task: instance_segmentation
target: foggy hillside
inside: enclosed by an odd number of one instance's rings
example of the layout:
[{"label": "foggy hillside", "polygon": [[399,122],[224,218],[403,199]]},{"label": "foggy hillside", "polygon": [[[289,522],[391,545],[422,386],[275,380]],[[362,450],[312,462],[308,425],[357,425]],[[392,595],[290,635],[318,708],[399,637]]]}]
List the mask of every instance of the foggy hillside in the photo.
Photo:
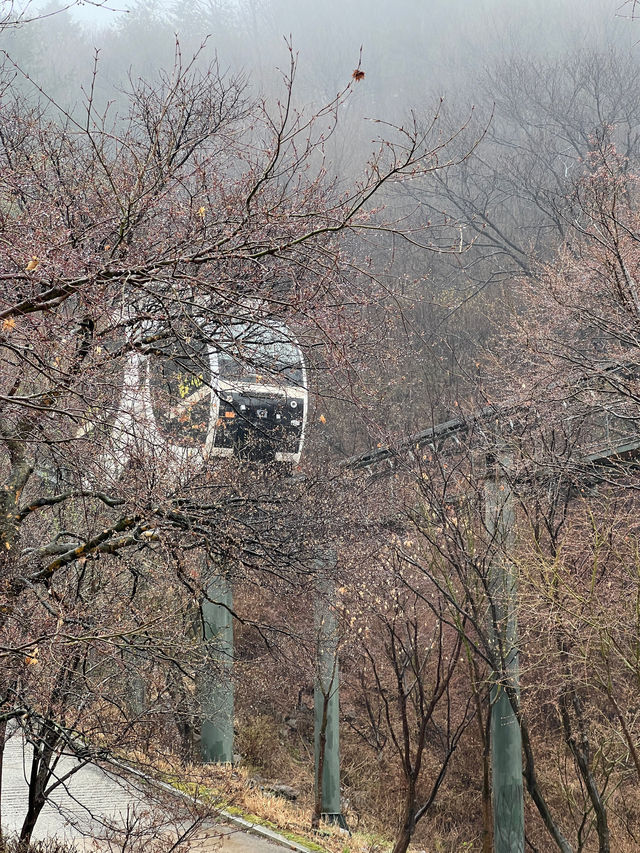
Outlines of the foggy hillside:
[{"label": "foggy hillside", "polygon": [[[286,830],[321,853],[637,853],[640,824],[640,4],[621,0],[185,0],[52,4],[3,2],[0,24],[0,769],[6,750],[25,794],[18,839],[0,839],[0,851],[70,853],[68,846],[33,845],[50,801],[86,762],[126,761],[164,781],[161,801],[140,788],[145,807],[105,830],[110,849],[164,853],[166,817],[180,836],[171,850],[187,852],[191,834],[229,808]],[[172,785],[193,797],[190,826],[168,808]]]}]

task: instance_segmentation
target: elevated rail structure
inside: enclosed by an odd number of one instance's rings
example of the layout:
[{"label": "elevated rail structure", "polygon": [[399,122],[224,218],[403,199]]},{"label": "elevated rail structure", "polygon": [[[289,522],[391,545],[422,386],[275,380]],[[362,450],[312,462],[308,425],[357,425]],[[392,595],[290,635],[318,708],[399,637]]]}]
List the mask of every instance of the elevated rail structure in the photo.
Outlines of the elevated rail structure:
[{"label": "elevated rail structure", "polygon": [[[491,725],[492,798],[495,853],[525,853],[522,751],[521,734],[514,703],[519,695],[519,675],[517,621],[517,576],[507,556],[515,535],[514,489],[521,491],[530,485],[530,474],[519,471],[514,458],[532,428],[544,429],[539,414],[525,403],[487,406],[472,413],[437,424],[388,446],[380,447],[354,456],[341,463],[346,470],[367,472],[372,479],[383,479],[419,460],[421,468],[431,453],[442,462],[466,451],[480,458],[475,460],[475,477],[482,487],[485,526],[488,538],[496,546],[488,564],[487,590],[491,599],[489,637],[497,659],[502,659],[502,671],[495,671],[490,693],[492,706]],[[565,460],[564,472],[575,485],[590,486],[613,479],[640,466],[640,410],[634,415],[627,410],[621,418],[619,409],[609,401],[597,403],[598,393],[610,387],[612,377],[636,378],[629,365],[611,365],[604,369],[595,390],[583,387],[594,395],[593,405],[576,414],[568,408],[561,424],[568,434],[581,433]],[[542,481],[553,480],[559,473],[551,467],[542,473]]]},{"label": "elevated rail structure", "polygon": [[[515,695],[519,692],[517,641],[517,583],[511,566],[504,556],[514,535],[514,488],[527,488],[526,476],[514,469],[514,459],[519,443],[534,429],[543,429],[540,415],[527,404],[520,402],[487,406],[468,414],[439,423],[391,444],[361,453],[339,463],[343,471],[364,471],[373,479],[383,479],[403,468],[410,472],[415,461],[423,465],[430,454],[446,460],[468,450],[478,457],[475,476],[482,485],[487,533],[497,546],[489,570],[489,588],[497,603],[490,631],[496,648],[506,649],[506,671],[496,672],[492,694],[492,763],[495,853],[521,853],[524,849],[524,823],[521,742],[518,721],[505,687],[505,679]],[[322,791],[322,815],[327,820],[344,823],[340,810],[338,662],[337,629],[332,604],[335,594],[335,554],[325,553],[317,558],[318,596],[316,600],[315,629],[318,641],[315,699],[316,788]],[[571,479],[590,485],[608,477],[620,466],[634,465],[640,457],[640,432],[631,418],[620,418],[614,407],[595,403],[578,415],[567,410],[562,422],[572,430],[590,435],[571,456]],[[212,704],[203,730],[206,760],[231,761],[233,754],[233,689],[220,684],[211,691]],[[227,672],[233,657],[230,611],[230,587],[226,586],[219,603],[208,616],[212,637],[217,636],[223,645]],[[595,391],[602,392],[611,378],[630,373],[628,365],[610,365],[603,369]],[[552,468],[543,477],[554,478]],[[583,390],[589,393],[593,390],[585,383]]]}]

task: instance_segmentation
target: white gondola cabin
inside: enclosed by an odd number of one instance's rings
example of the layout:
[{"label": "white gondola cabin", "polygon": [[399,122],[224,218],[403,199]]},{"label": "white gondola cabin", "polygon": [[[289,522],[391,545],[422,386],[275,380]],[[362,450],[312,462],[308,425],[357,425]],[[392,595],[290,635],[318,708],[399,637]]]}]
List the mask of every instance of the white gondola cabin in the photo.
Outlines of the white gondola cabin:
[{"label": "white gondola cabin", "polygon": [[242,323],[226,327],[224,334],[214,335],[195,344],[191,341],[188,347],[173,344],[167,356],[150,356],[147,371],[147,395],[151,403],[154,423],[167,442],[187,449],[198,447],[205,456],[234,456],[256,462],[283,462],[295,464],[299,463],[304,437],[307,408],[306,373],[301,349],[289,331],[278,323]]}]

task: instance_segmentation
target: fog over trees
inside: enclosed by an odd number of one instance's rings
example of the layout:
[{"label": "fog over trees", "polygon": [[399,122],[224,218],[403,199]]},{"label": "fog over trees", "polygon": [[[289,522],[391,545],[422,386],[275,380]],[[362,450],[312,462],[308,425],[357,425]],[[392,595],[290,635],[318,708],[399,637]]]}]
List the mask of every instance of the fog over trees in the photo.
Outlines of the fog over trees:
[{"label": "fog over trees", "polygon": [[[290,0],[145,0],[130,4],[3,3],[0,26],[0,723],[4,737],[24,738],[29,795],[17,842],[27,852],[45,804],[59,787],[65,754],[83,763],[117,758],[223,806],[231,803],[342,853],[428,851],[633,851],[640,840],[638,451],[640,447],[640,46],[636,4],[615,0],[416,0],[306,3]],[[335,621],[332,686],[340,671],[341,807],[353,836],[324,823],[321,785],[314,790],[314,682],[318,685],[317,645]],[[207,725],[230,696],[229,634],[207,622],[213,609],[233,623],[234,769],[200,761]],[[515,777],[505,781],[491,757],[503,729],[518,733]],[[317,741],[324,762],[330,692],[326,690]],[[294,806],[273,801],[283,783],[299,798]]]}]

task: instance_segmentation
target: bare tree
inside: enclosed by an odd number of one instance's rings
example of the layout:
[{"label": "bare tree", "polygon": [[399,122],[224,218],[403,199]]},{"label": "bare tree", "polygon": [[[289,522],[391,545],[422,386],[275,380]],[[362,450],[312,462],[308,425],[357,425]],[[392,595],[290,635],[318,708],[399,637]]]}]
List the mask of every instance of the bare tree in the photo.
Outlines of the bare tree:
[{"label": "bare tree", "polygon": [[[29,839],[63,740],[67,747],[77,742],[64,731],[81,731],[87,742],[101,731],[101,708],[115,701],[120,726],[133,724],[126,697],[112,697],[113,674],[100,654],[105,647],[128,668],[143,655],[152,677],[172,666],[194,683],[194,637],[179,640],[187,604],[206,594],[207,577],[178,558],[182,552],[200,548],[256,577],[303,575],[295,526],[283,517],[298,512],[305,484],[279,481],[279,490],[252,465],[208,464],[205,451],[210,405],[217,393],[206,348],[226,347],[225,356],[256,372],[255,351],[238,336],[237,328],[288,325],[311,354],[310,367],[338,377],[351,348],[348,304],[360,304],[364,297],[337,240],[340,234],[396,225],[371,224],[369,211],[374,194],[387,183],[443,167],[446,139],[420,132],[414,124],[390,131],[395,139],[383,142],[350,191],[325,179],[322,148],[334,125],[336,107],[349,93],[351,85],[315,115],[306,118],[291,107],[295,56],[274,113],[249,99],[243,80],[225,78],[214,66],[203,72],[182,58],[177,45],[175,68],[155,83],[132,82],[125,116],[98,110],[94,96],[97,66],[81,119],[60,109],[41,89],[33,105],[15,91],[0,128],[1,250],[2,469],[0,563],[4,583],[2,621],[6,645],[1,718],[19,720],[34,742],[34,807],[22,832]],[[173,363],[204,390],[174,417],[170,402],[151,388],[153,371],[163,381]],[[157,617],[158,601],[175,601],[175,611]],[[60,685],[54,689],[52,664],[62,660]],[[38,660],[22,678],[25,658]],[[39,621],[23,618],[32,607]]]},{"label": "bare tree", "polygon": [[[441,602],[428,595],[421,597],[406,588],[399,563],[394,569],[385,561],[381,565],[385,597],[365,592],[365,601],[370,601],[371,613],[357,618],[366,625],[362,646],[363,661],[358,672],[362,693],[358,701],[364,704],[366,713],[359,725],[360,734],[377,752],[388,743],[401,770],[403,782],[403,798],[393,853],[404,853],[413,839],[417,825],[429,812],[446,777],[450,761],[462,736],[473,717],[471,698],[454,685],[463,645],[463,633],[449,628],[442,617]],[[379,592],[379,585],[372,588]]]}]

